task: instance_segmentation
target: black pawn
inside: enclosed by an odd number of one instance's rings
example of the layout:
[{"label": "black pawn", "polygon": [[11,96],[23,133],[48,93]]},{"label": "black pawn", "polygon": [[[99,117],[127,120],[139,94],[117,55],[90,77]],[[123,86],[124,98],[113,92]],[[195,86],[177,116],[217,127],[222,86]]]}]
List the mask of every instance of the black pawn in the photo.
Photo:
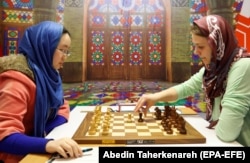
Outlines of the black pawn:
[{"label": "black pawn", "polygon": [[141,112],[140,111],[139,116],[138,122],[143,122],[144,121],[142,117],[143,113]]}]

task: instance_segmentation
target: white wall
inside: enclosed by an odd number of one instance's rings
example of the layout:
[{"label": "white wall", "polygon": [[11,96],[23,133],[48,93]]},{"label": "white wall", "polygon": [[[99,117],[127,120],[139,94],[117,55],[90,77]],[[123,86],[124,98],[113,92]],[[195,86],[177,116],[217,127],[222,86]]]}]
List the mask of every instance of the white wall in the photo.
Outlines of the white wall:
[{"label": "white wall", "polygon": [[250,16],[250,8],[249,10],[250,4],[250,0],[244,0],[243,3],[240,14],[241,15],[247,18],[249,18]]}]

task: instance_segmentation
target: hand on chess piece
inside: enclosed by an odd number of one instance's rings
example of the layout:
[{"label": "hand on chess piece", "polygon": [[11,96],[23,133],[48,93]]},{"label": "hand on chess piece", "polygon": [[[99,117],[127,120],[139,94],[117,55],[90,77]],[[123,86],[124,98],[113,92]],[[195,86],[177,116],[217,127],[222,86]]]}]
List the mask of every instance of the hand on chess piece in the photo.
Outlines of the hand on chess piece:
[{"label": "hand on chess piece", "polygon": [[143,112],[143,113],[146,118],[147,114],[147,113],[150,107],[153,106],[154,106],[155,102],[156,104],[157,99],[155,99],[155,95],[153,94],[143,94],[145,95],[141,95],[143,96],[137,101],[136,106],[134,110],[134,112]]}]

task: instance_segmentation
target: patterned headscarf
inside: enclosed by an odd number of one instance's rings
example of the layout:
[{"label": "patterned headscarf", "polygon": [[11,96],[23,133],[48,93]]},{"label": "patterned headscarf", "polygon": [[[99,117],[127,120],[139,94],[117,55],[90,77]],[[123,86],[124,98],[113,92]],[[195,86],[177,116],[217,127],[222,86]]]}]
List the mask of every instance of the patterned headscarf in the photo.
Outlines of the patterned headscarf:
[{"label": "patterned headscarf", "polygon": [[216,15],[209,15],[193,22],[199,27],[199,28],[204,36],[207,36],[209,44],[212,49],[212,54],[211,63],[205,66],[205,72],[203,78],[203,86],[205,93],[205,98],[207,105],[207,114],[206,119],[211,122],[209,128],[211,128],[216,124],[218,120],[214,121],[211,121],[212,109],[213,109],[214,99],[224,94],[226,86],[226,81],[229,70],[233,62],[238,60],[239,58],[244,57],[244,53],[243,49],[238,48],[238,43],[233,30],[231,26],[223,17]]},{"label": "patterned headscarf", "polygon": [[30,69],[33,71],[35,79],[36,89],[35,109],[34,126],[34,136],[43,137],[45,129],[45,125],[48,120],[55,117],[59,107],[63,104],[63,96],[62,83],[61,78],[57,70],[53,69],[53,55],[56,49],[62,35],[63,27],[62,25],[55,22],[45,21],[30,27],[26,30],[22,39],[19,46],[19,53],[23,54],[27,58]]}]

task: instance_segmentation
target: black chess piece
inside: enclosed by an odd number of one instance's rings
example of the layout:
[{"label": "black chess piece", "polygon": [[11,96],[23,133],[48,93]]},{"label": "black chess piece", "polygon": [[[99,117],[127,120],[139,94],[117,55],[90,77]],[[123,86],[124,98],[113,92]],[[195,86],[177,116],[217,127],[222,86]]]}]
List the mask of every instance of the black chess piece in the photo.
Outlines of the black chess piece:
[{"label": "black chess piece", "polygon": [[144,120],[142,117],[143,113],[141,112],[140,111],[139,116],[138,122],[143,122]]},{"label": "black chess piece", "polygon": [[161,120],[162,119],[162,115],[161,111],[157,106],[155,109],[155,114],[154,112],[156,119],[157,120]]}]

